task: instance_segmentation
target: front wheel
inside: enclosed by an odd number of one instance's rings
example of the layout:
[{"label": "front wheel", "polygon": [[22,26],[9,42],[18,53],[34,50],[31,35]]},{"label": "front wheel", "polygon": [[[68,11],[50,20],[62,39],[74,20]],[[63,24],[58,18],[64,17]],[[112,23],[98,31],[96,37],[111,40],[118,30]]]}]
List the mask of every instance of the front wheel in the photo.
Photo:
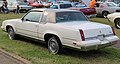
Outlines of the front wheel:
[{"label": "front wheel", "polygon": [[53,36],[54,37],[51,37],[48,41],[48,48],[49,52],[53,54],[57,54],[62,52],[62,45],[59,39],[58,38]]},{"label": "front wheel", "polygon": [[120,29],[120,19],[116,19],[115,22],[115,27],[119,29]]},{"label": "front wheel", "polygon": [[12,27],[9,27],[7,31],[8,31],[8,35],[9,39],[13,40],[14,38],[15,40],[16,36]]}]

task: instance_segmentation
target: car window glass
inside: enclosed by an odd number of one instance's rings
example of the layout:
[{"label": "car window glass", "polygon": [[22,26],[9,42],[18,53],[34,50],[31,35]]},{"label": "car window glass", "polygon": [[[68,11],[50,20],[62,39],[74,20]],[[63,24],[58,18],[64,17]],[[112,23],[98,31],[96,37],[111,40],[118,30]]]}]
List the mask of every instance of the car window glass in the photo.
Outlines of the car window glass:
[{"label": "car window glass", "polygon": [[35,22],[39,22],[40,17],[42,16],[42,12],[31,12],[29,13],[25,16],[23,20],[26,21]]},{"label": "car window glass", "polygon": [[73,6],[70,4],[60,4],[60,8],[69,8]]},{"label": "car window glass", "polygon": [[97,3],[96,2],[95,7],[99,7],[99,3]]},{"label": "car window glass", "polygon": [[80,12],[60,12],[56,13],[56,21],[57,23],[62,22],[68,22],[81,21],[87,21],[87,18]]}]

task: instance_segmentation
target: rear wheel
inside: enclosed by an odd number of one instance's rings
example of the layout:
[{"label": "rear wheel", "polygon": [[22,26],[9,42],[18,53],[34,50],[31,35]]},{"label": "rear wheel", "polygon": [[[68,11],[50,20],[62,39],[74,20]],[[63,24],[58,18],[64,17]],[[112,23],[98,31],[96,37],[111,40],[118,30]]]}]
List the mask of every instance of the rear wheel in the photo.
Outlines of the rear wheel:
[{"label": "rear wheel", "polygon": [[14,31],[12,27],[9,27],[8,30],[7,29],[9,39],[14,40],[12,39],[16,39],[16,33],[15,35]]},{"label": "rear wheel", "polygon": [[49,52],[53,54],[57,54],[62,52],[62,45],[59,39],[60,38],[58,38],[54,36],[52,36],[48,41],[48,48]]},{"label": "rear wheel", "polygon": [[120,19],[116,19],[115,22],[115,27],[119,29],[120,29]]}]

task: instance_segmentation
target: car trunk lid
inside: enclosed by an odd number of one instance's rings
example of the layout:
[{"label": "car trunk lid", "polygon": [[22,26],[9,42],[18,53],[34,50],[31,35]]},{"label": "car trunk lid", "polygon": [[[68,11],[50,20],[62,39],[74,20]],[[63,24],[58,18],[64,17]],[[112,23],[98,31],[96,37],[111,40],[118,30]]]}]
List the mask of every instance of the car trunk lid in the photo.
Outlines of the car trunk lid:
[{"label": "car trunk lid", "polygon": [[73,28],[79,30],[83,30],[84,36],[86,38],[90,38],[99,36],[104,35],[104,36],[107,35],[113,34],[113,32],[110,26],[108,25],[98,23],[90,22],[72,22],[70,23],[67,22],[63,23],[59,23],[62,24],[64,26],[69,26],[69,28]]}]

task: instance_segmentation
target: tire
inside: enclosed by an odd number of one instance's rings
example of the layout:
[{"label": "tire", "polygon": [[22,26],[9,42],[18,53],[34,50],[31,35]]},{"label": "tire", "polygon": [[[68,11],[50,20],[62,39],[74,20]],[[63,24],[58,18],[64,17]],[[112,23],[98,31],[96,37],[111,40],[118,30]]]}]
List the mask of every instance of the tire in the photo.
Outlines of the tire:
[{"label": "tire", "polygon": [[16,35],[12,27],[9,27],[8,30],[7,29],[9,39],[13,40],[16,39]]},{"label": "tire", "polygon": [[105,19],[109,13],[109,12],[106,11],[102,13],[102,15]]},{"label": "tire", "polygon": [[54,36],[52,37],[48,40],[48,48],[49,52],[53,54],[57,54],[62,53],[62,45],[60,41],[57,37]]},{"label": "tire", "polygon": [[120,29],[120,19],[116,19],[115,22],[115,27],[119,29]]}]

